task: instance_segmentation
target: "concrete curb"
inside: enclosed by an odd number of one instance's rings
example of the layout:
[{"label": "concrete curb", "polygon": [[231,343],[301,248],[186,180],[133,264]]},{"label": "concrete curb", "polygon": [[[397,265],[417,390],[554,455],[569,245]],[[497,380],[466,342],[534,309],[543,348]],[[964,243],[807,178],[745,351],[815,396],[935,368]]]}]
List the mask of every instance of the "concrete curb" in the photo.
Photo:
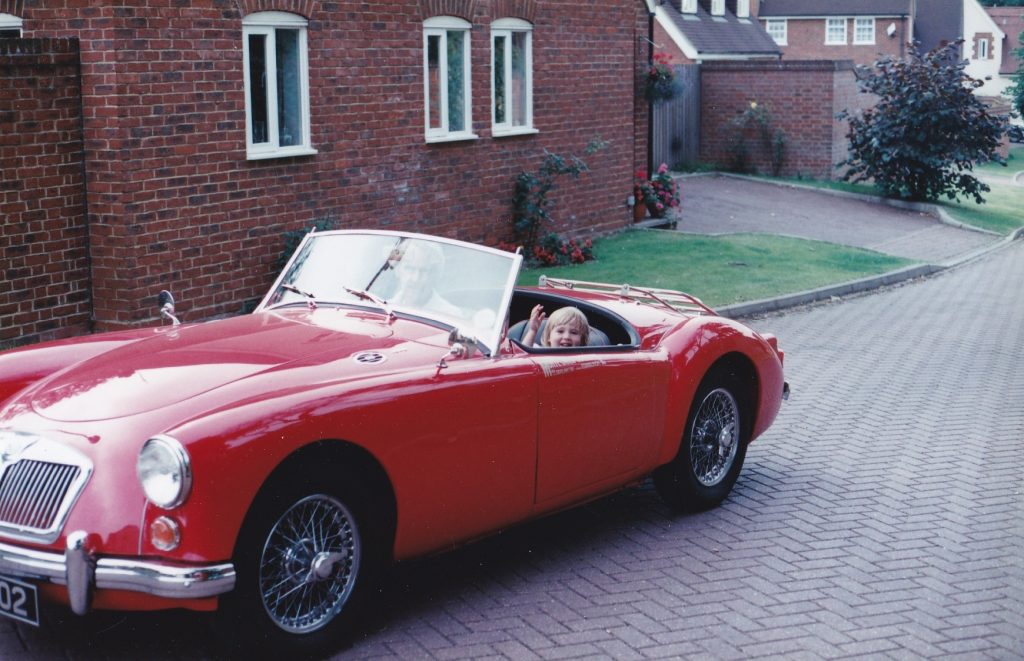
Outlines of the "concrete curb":
[{"label": "concrete curb", "polygon": [[710,172],[706,173],[688,173],[679,177],[721,176],[811,191],[914,211],[933,216],[938,222],[965,230],[1002,238],[997,241],[939,264],[921,264],[878,275],[782,296],[734,304],[714,308],[720,316],[731,318],[742,318],[781,310],[872,290],[947,270],[974,260],[1024,237],[1024,227],[1019,228],[1007,236],[988,230],[967,225],[952,218],[942,206],[930,203],[909,202],[850,192],[833,190],[788,182],[781,182],[731,173]]},{"label": "concrete curb", "polygon": [[1024,238],[1024,226],[998,241],[940,264],[927,264],[912,266],[878,275],[782,296],[713,308],[720,316],[737,319],[762,314],[864,292],[941,272],[967,263],[1009,245],[1014,241]]}]

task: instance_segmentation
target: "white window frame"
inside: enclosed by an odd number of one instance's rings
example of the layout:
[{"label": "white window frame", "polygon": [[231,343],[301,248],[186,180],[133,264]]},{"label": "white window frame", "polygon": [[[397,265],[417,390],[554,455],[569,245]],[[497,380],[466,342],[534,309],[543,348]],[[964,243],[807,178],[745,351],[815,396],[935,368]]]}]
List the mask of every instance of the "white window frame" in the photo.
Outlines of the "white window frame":
[{"label": "white window frame", "polygon": [[[443,16],[424,19],[423,52],[424,118],[425,138],[427,142],[441,142],[475,139],[478,138],[473,132],[471,81],[472,62],[471,57],[471,24],[463,19],[457,17]],[[449,118],[449,104],[447,48],[448,31],[464,31],[463,50],[463,60],[465,67],[463,82],[464,115],[465,127],[462,131],[450,131],[448,126]],[[430,88],[428,55],[429,41],[431,36],[440,38],[439,56],[440,60],[440,91],[439,110],[441,123],[440,127],[432,128],[430,124]]]},{"label": "white window frame", "polygon": [[750,15],[750,0],[737,0],[736,7],[736,14],[738,18],[748,18]]},{"label": "white window frame", "polygon": [[[248,160],[254,160],[316,154],[311,141],[307,33],[308,21],[302,16],[285,12],[266,11],[253,13],[243,18],[243,66],[246,118],[246,151]],[[278,97],[277,88],[277,58],[270,55],[276,52],[275,43],[277,29],[298,30],[299,79],[299,123],[301,134],[297,144],[281,146],[279,138],[279,120],[276,101]],[[266,68],[267,110],[267,140],[263,142],[253,142],[253,111],[251,97],[249,40],[252,35],[263,35],[266,40]]]},{"label": "white window frame", "polygon": [[990,46],[988,38],[979,38],[977,41],[977,60],[988,60],[990,56]]},{"label": "white window frame", "polygon": [[[847,45],[847,25],[848,21],[846,17],[840,18],[827,17],[825,21],[825,45]],[[836,37],[841,21],[841,40]]]},{"label": "white window frame", "polygon": [[17,30],[19,35],[22,36],[23,24],[23,20],[19,17],[13,15],[0,12],[0,30]]},{"label": "white window frame", "polygon": [[693,14],[697,13],[697,0],[682,0],[681,9],[682,13]]},{"label": "white window frame", "polygon": [[774,40],[777,45],[784,46],[788,45],[788,24],[787,19],[765,19],[765,29],[769,36]]},{"label": "white window frame", "polygon": [[856,17],[854,20],[853,43],[857,45],[871,45],[875,44],[876,38],[876,21],[874,17]]},{"label": "white window frame", "polygon": [[723,16],[725,13],[725,0],[711,0],[711,9],[710,13],[714,16]]},{"label": "white window frame", "polygon": [[[521,19],[503,18],[493,22],[491,26],[491,110],[492,134],[496,137],[512,135],[519,135],[538,132],[533,126],[533,80],[532,39],[533,24]],[[525,124],[517,125],[512,123],[511,103],[512,63],[511,58],[513,33],[525,34],[525,54]],[[494,65],[497,48],[497,39],[504,36],[504,79],[506,83],[506,96],[505,101],[506,117],[504,122],[499,123],[497,119],[496,73]]]}]

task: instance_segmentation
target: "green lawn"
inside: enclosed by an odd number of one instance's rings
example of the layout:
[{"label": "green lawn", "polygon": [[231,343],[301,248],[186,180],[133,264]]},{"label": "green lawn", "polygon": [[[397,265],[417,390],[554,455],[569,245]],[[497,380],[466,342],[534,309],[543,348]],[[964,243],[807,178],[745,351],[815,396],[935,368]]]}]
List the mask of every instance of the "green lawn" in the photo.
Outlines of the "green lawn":
[{"label": "green lawn", "polygon": [[913,263],[908,261],[865,250],[820,242],[756,234],[731,235],[722,237],[704,237],[657,230],[636,230],[596,240],[593,247],[597,260],[580,265],[524,270],[520,275],[519,284],[534,285],[542,274],[554,277],[681,290],[696,296],[712,306],[759,299],[834,284],[889,271]]}]

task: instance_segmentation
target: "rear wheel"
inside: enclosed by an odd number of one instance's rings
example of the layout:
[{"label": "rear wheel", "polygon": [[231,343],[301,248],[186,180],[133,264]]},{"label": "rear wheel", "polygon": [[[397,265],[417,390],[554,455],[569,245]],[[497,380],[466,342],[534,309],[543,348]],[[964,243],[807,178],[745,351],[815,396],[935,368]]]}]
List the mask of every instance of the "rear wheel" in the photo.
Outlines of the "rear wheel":
[{"label": "rear wheel", "polygon": [[697,391],[690,412],[679,451],[673,461],[655,471],[654,480],[658,493],[669,506],[679,511],[698,511],[717,506],[728,496],[738,476],[744,461],[750,422],[747,418],[749,410],[744,395],[735,378],[723,371],[713,371],[706,376]]},{"label": "rear wheel", "polygon": [[221,598],[221,619],[236,651],[249,652],[284,651],[306,655],[321,655],[339,648],[351,634],[358,614],[384,559],[384,545],[373,525],[371,494],[354,476],[344,471],[332,472],[321,470],[318,475],[301,475],[294,472],[265,487],[251,509],[237,543],[235,557],[237,578],[235,590]]}]

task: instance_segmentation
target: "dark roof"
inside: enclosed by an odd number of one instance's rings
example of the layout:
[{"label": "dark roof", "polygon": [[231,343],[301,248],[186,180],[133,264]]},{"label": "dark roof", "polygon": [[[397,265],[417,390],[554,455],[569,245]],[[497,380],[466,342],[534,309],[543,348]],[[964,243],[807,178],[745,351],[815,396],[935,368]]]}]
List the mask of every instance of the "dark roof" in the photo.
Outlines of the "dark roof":
[{"label": "dark roof", "polygon": [[1024,7],[985,7],[986,10],[1006,36],[1003,46],[1000,73],[1013,73],[1017,70],[1018,60],[1014,51],[1022,46],[1020,35],[1024,30]]},{"label": "dark roof", "polygon": [[926,52],[935,48],[963,38],[963,0],[917,0],[917,9],[914,21],[914,38],[919,44],[920,52]]},{"label": "dark roof", "polygon": [[693,45],[700,55],[757,55],[762,56],[781,55],[781,51],[759,22],[753,17],[741,19],[728,11],[722,16],[712,16],[699,2],[696,14],[682,14],[679,9],[678,2],[663,5],[672,21]]},{"label": "dark roof", "polygon": [[761,0],[758,12],[760,18],[814,17],[831,16],[910,16],[912,0]]}]

